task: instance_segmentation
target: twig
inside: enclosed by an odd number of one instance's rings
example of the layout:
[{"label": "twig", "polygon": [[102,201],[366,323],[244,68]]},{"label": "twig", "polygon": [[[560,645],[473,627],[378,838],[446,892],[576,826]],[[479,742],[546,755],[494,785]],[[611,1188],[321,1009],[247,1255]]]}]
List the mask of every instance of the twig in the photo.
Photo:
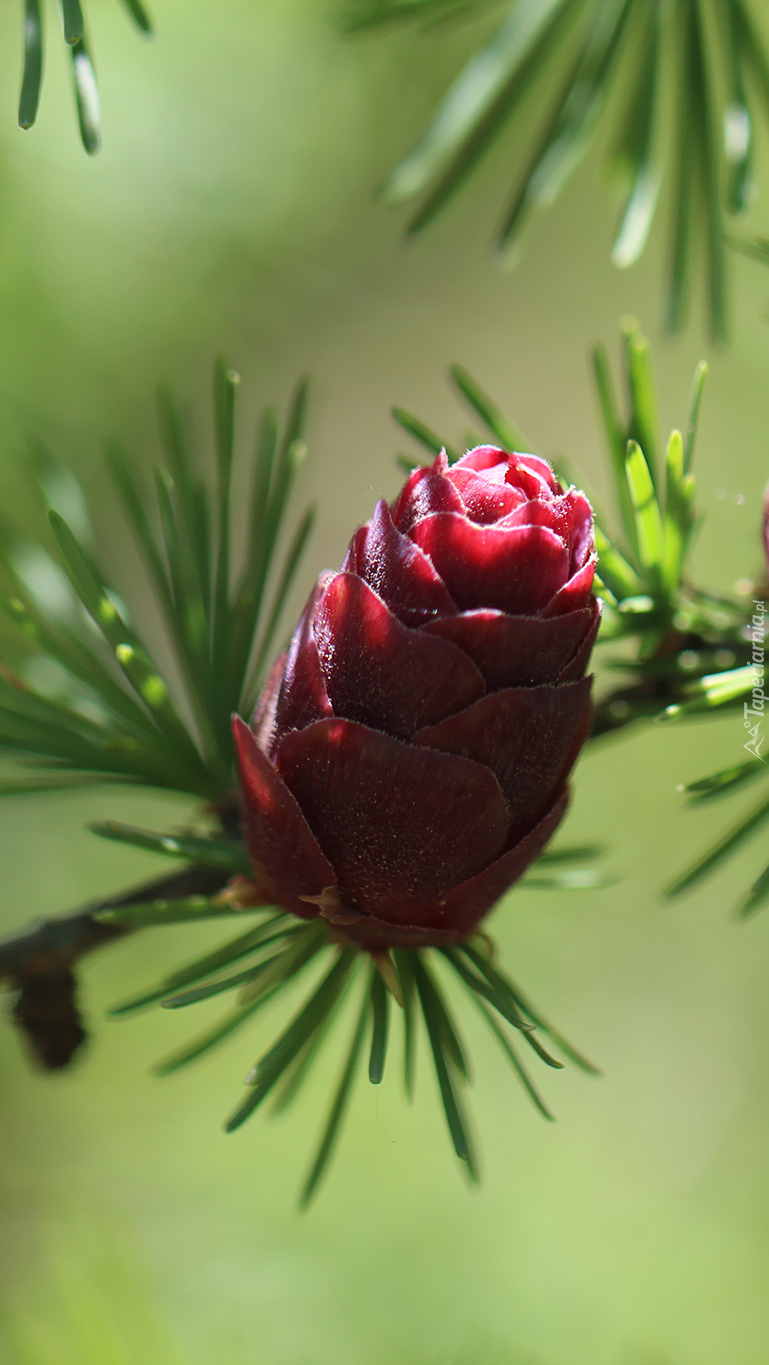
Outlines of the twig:
[{"label": "twig", "polygon": [[213,894],[224,887],[229,879],[229,873],[207,867],[191,866],[181,871],[87,906],[69,915],[42,921],[0,941],[0,978],[15,994],[11,1012],[13,1020],[23,1035],[29,1052],[42,1069],[52,1071],[64,1069],[88,1036],[78,1006],[76,978],[73,969],[82,957],[131,931],[122,926],[106,925],[94,918],[96,912],[157,899]]}]

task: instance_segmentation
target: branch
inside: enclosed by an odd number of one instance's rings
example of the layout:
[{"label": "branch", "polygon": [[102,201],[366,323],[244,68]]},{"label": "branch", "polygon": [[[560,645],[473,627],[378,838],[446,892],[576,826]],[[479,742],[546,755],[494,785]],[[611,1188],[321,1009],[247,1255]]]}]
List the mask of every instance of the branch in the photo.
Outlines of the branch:
[{"label": "branch", "polygon": [[0,978],[15,995],[11,1013],[14,1022],[23,1035],[29,1052],[40,1067],[51,1072],[66,1067],[88,1037],[78,1007],[76,978],[73,969],[82,957],[131,931],[123,927],[103,924],[94,917],[97,911],[136,904],[155,899],[214,894],[225,886],[229,878],[229,873],[201,866],[191,866],[118,895],[91,904],[69,915],[40,922],[0,941]]},{"label": "branch", "polygon": [[[686,686],[696,679],[696,675],[645,671],[644,662],[639,662],[627,682],[604,695],[596,704],[589,740],[594,740],[619,730],[639,720],[650,720],[660,715],[669,704],[686,699]],[[695,631],[680,632],[672,629],[645,663],[650,665],[675,658],[682,650],[690,650],[697,654],[712,654],[715,648],[726,647],[734,654],[734,667],[749,662],[750,654],[744,639],[731,629],[716,641]]]}]

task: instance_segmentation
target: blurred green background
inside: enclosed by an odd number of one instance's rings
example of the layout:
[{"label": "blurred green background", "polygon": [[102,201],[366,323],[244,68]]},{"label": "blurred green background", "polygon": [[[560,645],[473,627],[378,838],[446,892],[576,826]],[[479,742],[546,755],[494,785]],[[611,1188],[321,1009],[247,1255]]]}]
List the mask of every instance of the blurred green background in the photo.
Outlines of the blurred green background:
[{"label": "blurred green background", "polygon": [[[764,1365],[769,1334],[766,1149],[769,1120],[769,915],[737,928],[728,917],[735,892],[762,863],[756,846],[689,900],[663,906],[658,890],[738,809],[686,812],[675,785],[741,759],[742,727],[734,717],[682,730],[650,728],[594,748],[581,763],[567,840],[605,840],[621,882],[601,892],[515,894],[494,922],[513,974],[607,1073],[596,1082],[569,1071],[539,1078],[561,1121],[548,1127],[531,1110],[490,1041],[466,1018],[479,1075],[474,1100],[487,1174],[480,1192],[467,1193],[447,1145],[426,1065],[414,1110],[402,1103],[394,1068],[379,1091],[361,1083],[336,1166],[309,1216],[295,1213],[294,1194],[324,1108],[334,1048],[296,1111],[273,1123],[260,1117],[229,1139],[219,1129],[244,1073],[278,1022],[274,1013],[198,1069],[161,1083],[146,1068],[205,1019],[151,1014],[123,1024],[101,1022],[105,1006],[215,935],[208,931],[153,930],[87,964],[84,989],[96,1040],[73,1074],[48,1080],[30,1073],[10,1030],[2,1029],[0,1358],[4,1365],[391,1365]],[[65,63],[52,30],[40,126],[27,134],[14,128],[19,21],[15,2],[0,5],[0,485],[3,514],[34,522],[19,459],[32,432],[73,463],[96,500],[105,547],[119,573],[125,545],[99,464],[102,439],[118,435],[148,468],[157,454],[151,391],[161,375],[175,381],[207,436],[210,362],[221,351],[242,371],[244,447],[258,403],[285,396],[299,370],[313,375],[312,457],[303,492],[320,498],[320,523],[302,579],[339,562],[351,530],[398,481],[391,455],[402,443],[387,414],[394,401],[459,434],[464,421],[443,379],[447,362],[460,360],[504,403],[543,454],[565,453],[600,490],[603,461],[585,355],[595,337],[613,343],[620,314],[636,312],[654,341],[665,426],[684,421],[691,371],[702,353],[711,361],[698,461],[706,519],[696,558],[702,580],[725,589],[760,568],[759,499],[767,474],[769,274],[734,258],[734,342],[709,356],[696,319],[685,340],[672,346],[657,331],[659,244],[626,276],[606,265],[612,222],[591,161],[552,213],[537,223],[518,271],[501,275],[484,253],[496,201],[486,193],[511,152],[502,145],[455,211],[425,239],[404,247],[397,215],[376,205],[374,187],[417,132],[444,77],[457,69],[475,33],[346,41],[335,32],[336,8],[315,0],[154,0],[158,37],[148,45],[131,33],[115,0],[89,4],[104,102],[105,149],[93,162],[79,149]],[[155,859],[98,842],[81,829],[85,819],[112,817],[162,827],[185,817],[184,804],[126,793],[8,802],[0,812],[3,931],[154,873]],[[760,200],[750,216],[756,232],[768,225]]]}]

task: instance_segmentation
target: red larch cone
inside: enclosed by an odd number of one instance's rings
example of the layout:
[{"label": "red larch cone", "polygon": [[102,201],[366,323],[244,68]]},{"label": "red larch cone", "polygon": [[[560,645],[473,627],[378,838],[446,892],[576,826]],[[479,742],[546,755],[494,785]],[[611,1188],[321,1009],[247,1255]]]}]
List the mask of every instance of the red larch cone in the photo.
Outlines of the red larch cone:
[{"label": "red larch cone", "polygon": [[392,507],[380,500],[372,521],[355,532],[340,572],[321,575],[289,645],[270,675],[252,726],[235,719],[247,842],[259,887],[270,901],[307,920],[322,915],[353,941],[370,948],[442,946],[466,938],[542,850],[563,817],[568,797],[567,778],[591,725],[590,679],[584,675],[600,616],[592,591],[595,557],[592,511],[582,492],[563,488],[546,460],[481,445],[450,467],[444,454],[411,475]]}]

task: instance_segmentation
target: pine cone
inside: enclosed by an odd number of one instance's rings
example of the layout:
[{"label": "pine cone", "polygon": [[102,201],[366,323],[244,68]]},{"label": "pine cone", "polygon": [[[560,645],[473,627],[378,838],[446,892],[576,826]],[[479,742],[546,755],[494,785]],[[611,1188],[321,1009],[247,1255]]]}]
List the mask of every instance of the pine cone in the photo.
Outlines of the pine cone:
[{"label": "pine cone", "polygon": [[257,880],[265,898],[306,919],[322,915],[345,936],[376,952],[392,946],[421,947],[463,940],[543,849],[566,811],[568,774],[590,729],[590,678],[583,677],[600,618],[592,587],[595,557],[591,506],[580,491],[563,489],[549,464],[541,459],[481,445],[449,467],[445,454],[410,476],[392,508],[381,500],[371,522],[355,533],[340,572],[321,575],[287,649],[272,671],[251,727],[235,718],[247,841]]}]

